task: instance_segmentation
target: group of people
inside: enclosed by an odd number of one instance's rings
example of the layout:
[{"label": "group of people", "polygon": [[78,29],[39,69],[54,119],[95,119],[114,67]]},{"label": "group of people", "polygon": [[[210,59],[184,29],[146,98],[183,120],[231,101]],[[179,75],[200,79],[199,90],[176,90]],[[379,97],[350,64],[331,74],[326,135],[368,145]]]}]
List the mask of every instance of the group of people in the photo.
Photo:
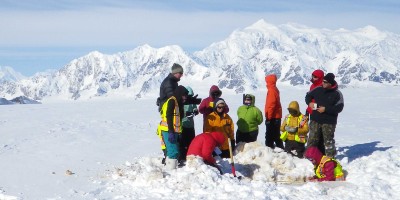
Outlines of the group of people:
[{"label": "group of people", "polygon": [[[174,63],[171,69],[171,73],[162,81],[160,88],[160,96],[157,100],[161,119],[157,132],[160,138],[162,148],[165,156],[163,160],[167,170],[176,169],[178,165],[184,165],[185,161],[196,156],[202,158],[206,164],[216,167],[222,173],[213,156],[224,158],[231,157],[232,148],[239,142],[256,142],[259,132],[259,125],[265,120],[266,129],[265,140],[265,145],[271,148],[281,148],[290,154],[301,158],[305,157],[313,163],[315,168],[315,176],[310,178],[310,181],[327,181],[338,180],[344,176],[340,165],[334,158],[336,153],[334,135],[338,115],[344,107],[343,96],[339,89],[333,73],[326,74],[321,70],[316,70],[312,73],[311,86],[305,97],[307,108],[305,115],[301,113],[299,103],[295,101],[290,102],[287,108],[288,112],[282,122],[282,108],[280,100],[280,92],[276,85],[278,77],[273,73],[265,77],[267,91],[264,115],[255,105],[255,96],[251,94],[243,94],[243,104],[238,108],[237,113],[238,118],[237,124],[236,138],[234,132],[234,123],[229,114],[229,106],[222,97],[222,91],[215,85],[211,86],[208,97],[202,100],[198,109],[196,104],[186,102],[194,96],[193,88],[177,85],[183,75],[183,69],[181,65]],[[199,114],[203,114],[203,133],[196,136],[193,117]],[[217,147],[221,151],[217,153],[213,150]]]}]

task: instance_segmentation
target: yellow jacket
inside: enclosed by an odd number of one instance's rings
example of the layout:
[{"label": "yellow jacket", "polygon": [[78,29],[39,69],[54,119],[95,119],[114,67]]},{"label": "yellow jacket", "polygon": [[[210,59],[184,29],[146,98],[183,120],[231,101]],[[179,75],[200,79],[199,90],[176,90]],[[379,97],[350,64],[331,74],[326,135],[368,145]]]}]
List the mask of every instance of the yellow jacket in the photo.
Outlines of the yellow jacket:
[{"label": "yellow jacket", "polygon": [[215,112],[210,113],[206,118],[204,128],[204,132],[223,132],[226,137],[225,141],[221,146],[221,150],[228,150],[229,148],[228,141],[228,137],[232,140],[234,140],[234,124],[231,118],[228,114],[224,113],[221,118],[218,114],[218,113],[214,111]]},{"label": "yellow jacket", "polygon": [[[307,117],[302,114],[301,113],[297,101],[292,101],[289,105],[288,109],[291,109],[297,111],[297,115],[295,116],[288,114],[283,121],[281,126],[280,129],[283,133],[281,134],[281,138],[283,141],[288,140],[294,140],[298,142],[305,143],[306,143],[307,133],[309,132],[308,121]],[[289,133],[285,130],[285,126],[296,127],[298,127],[298,131],[295,133]]]}]

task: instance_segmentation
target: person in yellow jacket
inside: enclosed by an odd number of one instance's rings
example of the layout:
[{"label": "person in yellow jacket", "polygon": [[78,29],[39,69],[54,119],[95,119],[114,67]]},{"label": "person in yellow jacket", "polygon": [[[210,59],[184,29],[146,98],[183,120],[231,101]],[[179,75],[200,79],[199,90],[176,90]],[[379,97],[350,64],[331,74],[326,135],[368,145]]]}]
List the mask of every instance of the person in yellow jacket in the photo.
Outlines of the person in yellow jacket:
[{"label": "person in yellow jacket", "polygon": [[230,156],[229,150],[228,137],[231,139],[231,144],[233,149],[234,147],[235,142],[234,135],[234,125],[233,121],[229,115],[224,111],[226,105],[225,101],[221,98],[217,98],[214,102],[214,111],[207,116],[205,121],[204,128],[204,132],[220,132],[224,133],[225,137],[225,142],[221,145],[220,149],[221,151],[221,155],[220,153],[221,158],[229,158]]},{"label": "person in yellow jacket", "polygon": [[285,118],[282,123],[280,129],[282,133],[280,137],[285,143],[285,147],[284,150],[289,153],[302,159],[305,150],[305,146],[307,135],[309,131],[307,120],[308,118],[300,112],[299,105],[297,101],[293,101],[289,103],[288,110],[289,114],[285,116]]},{"label": "person in yellow jacket", "polygon": [[173,96],[170,97],[163,105],[160,112],[161,116],[161,121],[159,127],[160,128],[163,141],[166,147],[166,161],[165,159],[166,169],[168,170],[177,169],[177,160],[179,156],[179,145],[178,138],[182,131],[182,121],[184,109],[184,104],[187,98],[188,90],[184,86],[180,85],[175,89]]}]

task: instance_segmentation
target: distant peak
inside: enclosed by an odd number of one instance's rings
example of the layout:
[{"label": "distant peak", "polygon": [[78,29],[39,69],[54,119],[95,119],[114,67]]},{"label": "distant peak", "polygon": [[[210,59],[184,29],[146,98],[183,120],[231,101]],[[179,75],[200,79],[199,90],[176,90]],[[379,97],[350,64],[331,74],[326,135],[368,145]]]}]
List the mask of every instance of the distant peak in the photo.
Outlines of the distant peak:
[{"label": "distant peak", "polygon": [[268,23],[263,19],[261,19],[259,20],[253,24],[246,28],[262,29],[276,29],[277,27],[275,25]]}]

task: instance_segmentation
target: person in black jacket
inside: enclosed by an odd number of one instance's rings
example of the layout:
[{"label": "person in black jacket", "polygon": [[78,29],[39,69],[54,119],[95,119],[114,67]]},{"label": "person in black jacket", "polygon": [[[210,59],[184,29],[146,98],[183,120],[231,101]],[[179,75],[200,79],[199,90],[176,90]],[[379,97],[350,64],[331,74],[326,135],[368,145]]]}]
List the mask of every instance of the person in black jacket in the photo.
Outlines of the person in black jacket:
[{"label": "person in black jacket", "polygon": [[[314,110],[311,114],[311,119],[309,127],[310,132],[308,140],[307,147],[316,146],[318,145],[320,134],[323,136],[326,156],[334,158],[336,151],[335,145],[334,134],[337,122],[338,115],[343,109],[344,105],[344,101],[342,93],[338,89],[338,85],[336,81],[333,73],[328,73],[323,80],[323,85],[317,87],[310,91],[306,94],[305,101],[310,108]],[[311,102],[313,98],[316,102]],[[319,128],[322,131],[318,131]]]},{"label": "person in black jacket", "polygon": [[157,98],[157,104],[159,113],[160,112],[162,106],[167,99],[172,96],[175,90],[178,86],[178,83],[183,75],[183,70],[182,66],[176,63],[175,62],[171,68],[171,72],[162,82],[160,87],[159,98]]}]

